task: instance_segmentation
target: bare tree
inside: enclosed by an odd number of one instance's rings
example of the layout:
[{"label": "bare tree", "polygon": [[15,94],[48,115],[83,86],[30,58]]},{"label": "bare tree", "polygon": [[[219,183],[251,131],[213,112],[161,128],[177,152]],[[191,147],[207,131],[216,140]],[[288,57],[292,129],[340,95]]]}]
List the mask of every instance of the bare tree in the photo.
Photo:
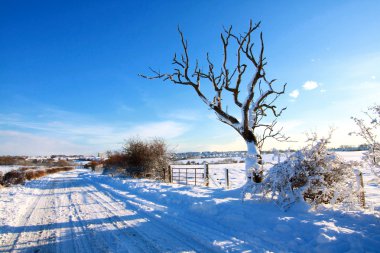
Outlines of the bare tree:
[{"label": "bare tree", "polygon": [[[168,80],[175,84],[183,85],[192,87],[196,93],[207,106],[215,112],[219,120],[235,129],[244,139],[247,145],[246,174],[249,182],[262,182],[261,159],[260,151],[265,141],[269,138],[273,138],[280,141],[288,139],[281,132],[282,129],[276,129],[277,119],[286,108],[278,109],[274,103],[281,94],[284,94],[285,90],[286,84],[282,85],[280,90],[275,90],[273,86],[276,79],[268,80],[265,73],[264,68],[267,63],[264,54],[264,45],[262,32],[259,37],[260,47],[256,56],[254,52],[256,49],[253,36],[255,31],[259,29],[260,23],[253,25],[251,20],[250,25],[247,32],[243,34],[233,34],[231,25],[228,29],[225,28],[220,37],[223,47],[223,59],[220,68],[215,67],[208,53],[206,58],[208,67],[206,71],[202,70],[197,59],[195,65],[191,67],[188,50],[188,43],[180,29],[178,29],[181,39],[183,51],[179,57],[175,53],[172,64],[174,65],[172,72],[164,73],[151,69],[153,76],[139,75],[148,79],[157,79]],[[227,92],[232,96],[233,102],[241,111],[241,116],[237,117],[228,112],[227,108],[223,109],[223,97]],[[201,89],[201,83],[204,81],[211,84],[215,93],[212,99],[209,99]],[[247,85],[247,90],[242,92],[241,87],[245,74],[250,75],[250,79]],[[232,56],[230,60],[230,51],[235,52]],[[268,119],[270,115],[272,116],[268,124]],[[234,67],[229,67],[232,63]]]}]

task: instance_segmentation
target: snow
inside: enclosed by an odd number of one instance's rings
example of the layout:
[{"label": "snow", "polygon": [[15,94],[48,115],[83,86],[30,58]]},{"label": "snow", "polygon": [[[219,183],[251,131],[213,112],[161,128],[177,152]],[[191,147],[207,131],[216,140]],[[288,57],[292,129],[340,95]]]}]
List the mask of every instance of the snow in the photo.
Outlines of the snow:
[{"label": "snow", "polygon": [[0,172],[2,172],[4,174],[12,170],[16,170],[21,166],[15,165],[0,165]]},{"label": "snow", "polygon": [[247,176],[252,174],[253,171],[255,174],[259,174],[260,169],[260,165],[258,163],[258,159],[257,155],[259,154],[256,143],[251,142],[246,142],[247,148],[247,156],[245,166],[246,170],[246,174]]},{"label": "snow", "polygon": [[[244,164],[237,164],[227,165],[213,165],[218,172],[227,166],[233,171],[234,187],[230,189],[170,184],[149,180],[112,178],[80,169],[51,175],[38,180],[28,182],[24,185],[0,189],[0,252],[198,252],[378,252],[380,245],[380,192],[379,181],[372,177],[369,170],[364,171],[366,198],[371,207],[364,210],[342,210],[324,207],[314,210],[302,203],[294,206],[286,212],[279,209],[273,202],[252,200],[242,201],[240,187],[244,181]],[[345,153],[345,158],[350,159],[358,155]]]}]

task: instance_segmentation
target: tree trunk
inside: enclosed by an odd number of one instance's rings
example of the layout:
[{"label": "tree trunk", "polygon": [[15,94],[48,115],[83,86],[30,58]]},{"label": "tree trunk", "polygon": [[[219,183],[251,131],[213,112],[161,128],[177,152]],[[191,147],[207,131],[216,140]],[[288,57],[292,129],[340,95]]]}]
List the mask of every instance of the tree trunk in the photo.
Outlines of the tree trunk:
[{"label": "tree trunk", "polygon": [[262,181],[263,177],[263,172],[260,166],[261,163],[262,165],[261,157],[260,153],[254,141],[246,141],[247,147],[247,154],[245,162],[245,167],[247,180],[248,184],[250,182],[260,183]]}]

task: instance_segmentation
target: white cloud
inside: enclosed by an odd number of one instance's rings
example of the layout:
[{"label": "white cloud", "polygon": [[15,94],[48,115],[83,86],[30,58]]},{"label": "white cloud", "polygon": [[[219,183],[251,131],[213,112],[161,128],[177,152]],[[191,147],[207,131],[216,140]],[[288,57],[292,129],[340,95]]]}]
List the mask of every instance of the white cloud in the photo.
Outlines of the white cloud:
[{"label": "white cloud", "polygon": [[290,93],[289,92],[289,96],[293,98],[297,98],[299,95],[300,94],[298,90],[296,89],[294,90]]},{"label": "white cloud", "polygon": [[168,140],[179,137],[189,130],[189,124],[185,124],[174,121],[165,121],[138,123],[138,122],[126,124],[124,123],[101,123],[84,119],[72,121],[67,118],[65,123],[61,120],[40,121],[40,122],[26,119],[20,115],[17,116],[0,114],[0,154],[8,155],[19,154],[35,155],[42,154],[79,154],[95,154],[100,151],[119,149],[124,140],[136,136],[143,138],[159,137]]},{"label": "white cloud", "polygon": [[306,81],[302,87],[306,90],[312,90],[318,87],[319,86],[317,82],[313,81]]},{"label": "white cloud", "polygon": [[161,137],[167,139],[175,138],[180,136],[185,133],[188,129],[186,125],[179,123],[171,121],[166,121],[162,122],[158,122],[139,125],[138,125],[134,127],[130,130],[125,132],[125,135],[130,136],[130,137],[136,135],[140,136],[144,138]]},{"label": "white cloud", "polygon": [[41,155],[64,154],[89,154],[88,151],[96,152],[87,146],[75,144],[63,139],[59,139],[51,137],[47,137],[34,134],[27,133],[16,131],[4,131],[0,130],[0,138],[2,145],[0,145],[0,154],[7,155]]},{"label": "white cloud", "polygon": [[163,118],[165,118],[173,120],[177,120],[196,121],[202,119],[202,117],[199,113],[198,111],[189,109],[178,109],[180,110],[175,110],[171,112],[168,112],[164,114],[160,115]]}]

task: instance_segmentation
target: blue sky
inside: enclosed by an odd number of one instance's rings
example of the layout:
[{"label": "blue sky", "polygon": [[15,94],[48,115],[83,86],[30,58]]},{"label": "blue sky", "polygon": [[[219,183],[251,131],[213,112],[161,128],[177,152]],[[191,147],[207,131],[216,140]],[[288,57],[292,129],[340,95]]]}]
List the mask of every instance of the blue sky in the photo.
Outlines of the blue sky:
[{"label": "blue sky", "polygon": [[267,76],[278,79],[277,84],[288,83],[286,94],[279,100],[279,104],[288,108],[279,121],[286,133],[296,142],[288,143],[268,142],[265,149],[304,146],[305,133],[315,131],[325,135],[330,127],[336,128],[332,145],[359,144],[361,140],[347,134],[356,129],[350,116],[362,116],[362,111],[380,100],[380,15],[380,1],[341,1],[245,1],[1,1],[0,13],[0,154],[92,154],[120,148],[125,139],[137,135],[143,138],[164,137],[174,151],[235,150],[245,150],[245,144],[233,129],[219,122],[189,87],[176,86],[159,80],[151,81],[138,77],[138,73],[149,73],[149,66],[163,71],[170,70],[173,54],[181,50],[177,26],[181,27],[189,43],[191,59],[199,58],[203,64],[205,55],[208,51],[215,63],[221,60],[222,52],[219,36],[224,26],[232,25],[235,32],[244,32],[252,18],[253,22],[262,21],[261,30],[264,35],[266,55],[268,61]]}]

